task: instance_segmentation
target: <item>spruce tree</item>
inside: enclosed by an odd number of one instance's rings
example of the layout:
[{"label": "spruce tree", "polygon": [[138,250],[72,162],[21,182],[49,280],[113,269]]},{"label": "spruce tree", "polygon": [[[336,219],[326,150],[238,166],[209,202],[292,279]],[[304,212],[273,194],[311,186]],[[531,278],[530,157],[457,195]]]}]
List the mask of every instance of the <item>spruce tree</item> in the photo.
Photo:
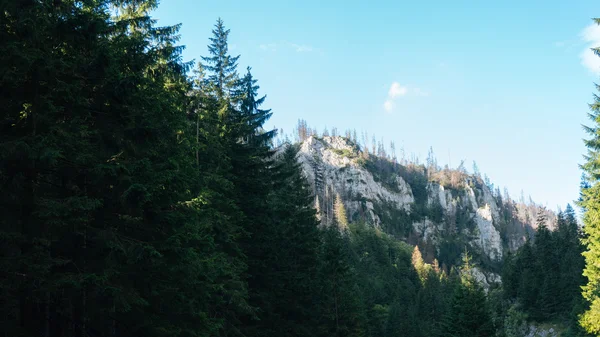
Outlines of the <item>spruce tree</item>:
[{"label": "spruce tree", "polygon": [[419,329],[421,336],[438,336],[441,332],[443,316],[447,309],[445,300],[447,296],[444,292],[443,283],[445,280],[439,276],[439,272],[433,268],[428,270],[422,286],[419,290],[417,301]]},{"label": "spruce tree", "polygon": [[[240,230],[229,221],[237,216],[231,200],[223,196],[229,185],[221,169],[227,166],[221,155],[206,161],[208,152],[220,149],[217,137],[197,138],[185,116],[189,87],[185,77],[187,65],[180,62],[181,47],[176,47],[178,26],[157,28],[147,13],[157,5],[155,1],[119,2],[88,2],[60,1],[51,6],[41,2],[19,2],[3,7],[2,14],[9,29],[2,29],[2,79],[3,105],[0,138],[0,181],[11,190],[0,197],[3,216],[0,229],[2,248],[15,258],[1,261],[8,277],[0,279],[0,288],[7,305],[2,307],[5,331],[13,335],[114,336],[194,336],[217,335],[235,320],[233,312],[245,309],[245,288],[239,277],[245,269],[235,242]],[[202,161],[194,159],[192,148],[202,142],[206,151],[199,151]],[[119,5],[110,14],[108,5]],[[30,22],[36,22],[35,30],[28,28]],[[214,124],[204,130],[217,129]]]},{"label": "spruce tree", "polygon": [[575,305],[578,305],[581,299],[581,288],[585,283],[585,279],[582,274],[583,269],[585,265],[585,260],[582,255],[584,248],[581,242],[581,235],[574,210],[569,203],[564,211],[564,226],[558,229],[558,236],[560,252],[559,253],[559,267],[560,281],[557,287],[560,289],[559,296],[562,308],[571,308]]},{"label": "spruce tree", "polygon": [[463,264],[461,268],[461,283],[456,288],[453,294],[448,311],[444,319],[443,324],[442,335],[448,337],[465,337],[474,336],[481,337],[494,335],[493,327],[491,323],[491,318],[487,310],[487,304],[485,294],[482,288],[476,282],[471,273],[471,258],[466,252],[463,256]]},{"label": "spruce tree", "polygon": [[207,80],[215,84],[216,95],[219,100],[226,98],[230,98],[235,95],[238,85],[237,62],[240,56],[230,56],[228,48],[228,41],[230,30],[225,28],[223,20],[219,18],[216,23],[212,32],[213,36],[210,39],[211,43],[208,47],[209,51],[209,56],[201,57],[204,62],[203,67],[211,73]]},{"label": "spruce tree", "polygon": [[319,308],[318,313],[319,320],[317,336],[340,336],[359,337],[365,334],[365,318],[361,303],[361,294],[356,283],[356,277],[351,268],[348,237],[343,236],[338,227],[330,226],[323,229],[322,240],[319,257],[318,275],[317,279],[319,286],[317,294]]},{"label": "spruce tree", "polygon": [[257,84],[258,81],[253,77],[249,66],[247,72],[240,82],[239,96],[241,97],[240,113],[241,112],[240,120],[241,133],[244,141],[249,142],[250,138],[264,146],[268,144],[271,138],[275,137],[275,129],[266,133],[263,129],[264,123],[270,118],[272,114],[270,109],[260,109],[267,96],[258,97],[258,91],[260,88]]},{"label": "spruce tree", "polygon": [[[536,217],[537,227],[535,236],[534,253],[534,271],[538,287],[538,296],[535,300],[535,304],[530,307],[533,318],[542,319],[550,319],[555,315],[558,308],[559,289],[555,286],[558,284],[559,277],[557,249],[560,243],[556,242],[554,233],[547,228],[547,216],[544,208],[540,208],[537,213]],[[531,280],[525,280],[522,282],[527,282]]]},{"label": "spruce tree", "polygon": [[[584,142],[588,150],[585,159],[585,163],[581,166],[585,173],[587,186],[582,186],[580,206],[584,209],[583,220],[583,230],[585,234],[583,241],[586,246],[586,250],[583,254],[586,262],[583,274],[587,279],[587,283],[583,288],[583,295],[589,305],[589,309],[582,315],[580,320],[581,324],[589,333],[600,334],[600,220],[600,203],[599,199],[600,193],[600,101],[599,95],[594,95],[594,101],[590,106],[591,111],[588,115],[593,124],[584,128],[590,137]],[[593,48],[595,55],[600,55],[600,48]],[[600,25],[600,18],[595,18],[594,22]],[[600,85],[596,85],[596,89],[600,91]]]},{"label": "spruce tree", "polygon": [[266,216],[269,220],[259,233],[253,230],[254,236],[251,244],[259,246],[261,251],[251,250],[249,256],[250,287],[252,303],[260,307],[257,321],[249,321],[246,335],[257,336],[313,336],[316,332],[315,328],[317,321],[317,308],[314,298],[317,292],[317,270],[320,235],[314,209],[312,192],[303,175],[297,159],[298,148],[289,144],[279,155],[275,163],[273,178],[276,182],[272,192],[268,197],[269,212]]}]

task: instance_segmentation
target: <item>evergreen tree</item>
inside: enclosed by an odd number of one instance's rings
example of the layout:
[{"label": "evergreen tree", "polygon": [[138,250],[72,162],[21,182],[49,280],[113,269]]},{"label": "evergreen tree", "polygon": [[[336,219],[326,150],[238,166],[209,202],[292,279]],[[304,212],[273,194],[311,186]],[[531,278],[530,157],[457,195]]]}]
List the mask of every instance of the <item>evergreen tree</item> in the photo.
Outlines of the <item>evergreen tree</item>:
[{"label": "evergreen tree", "polygon": [[270,214],[266,217],[270,220],[252,240],[253,245],[260,247],[260,252],[250,250],[249,260],[251,277],[249,282],[252,303],[259,307],[258,320],[246,322],[244,332],[246,336],[313,336],[315,332],[317,306],[313,299],[316,292],[317,260],[320,241],[318,225],[315,215],[311,190],[302,174],[297,158],[298,148],[290,145],[284,149],[275,163],[274,176],[277,183],[273,191],[268,197]]},{"label": "evergreen tree", "polygon": [[443,328],[443,336],[451,337],[490,336],[494,335],[493,327],[491,323],[491,318],[487,310],[486,298],[484,292],[471,275],[471,264],[469,255],[465,253],[463,256],[463,264],[461,270],[461,281],[460,285],[456,287],[447,313],[444,319]]},{"label": "evergreen tree", "polygon": [[[600,202],[597,200],[600,195],[600,167],[598,163],[600,159],[600,135],[599,131],[600,119],[600,96],[594,95],[594,101],[590,106],[590,111],[589,116],[594,126],[584,126],[586,131],[591,137],[584,142],[589,151],[585,157],[586,161],[582,166],[587,178],[587,186],[582,186],[580,206],[584,209],[583,219],[585,236],[583,240],[587,250],[583,253],[585,258],[585,268],[583,274],[587,279],[587,283],[583,289],[583,295],[589,304],[589,308],[581,317],[581,324],[589,333],[600,334],[600,222],[598,221],[600,212]],[[600,55],[600,48],[594,48],[593,50],[596,55]],[[600,26],[600,19],[596,18],[594,22]],[[596,89],[600,91],[600,85],[596,85]]]},{"label": "evergreen tree", "polygon": [[322,240],[319,258],[318,280],[319,288],[317,295],[319,306],[319,326],[318,336],[365,336],[365,320],[364,313],[361,307],[361,293],[356,286],[355,277],[351,269],[349,262],[348,242],[337,227],[331,226],[323,229]]},{"label": "evergreen tree", "polygon": [[419,289],[417,306],[418,308],[418,318],[420,334],[422,336],[439,336],[441,332],[443,317],[447,310],[447,299],[448,295],[444,293],[444,284],[445,280],[441,278],[439,272],[434,269],[429,269],[426,276],[422,287]]},{"label": "evergreen tree", "polygon": [[[60,1],[53,7],[41,2],[16,3],[2,9],[10,29],[0,31],[9,48],[2,52],[2,93],[12,93],[3,103],[0,180],[13,191],[2,196],[1,208],[8,216],[1,220],[2,238],[13,241],[3,245],[15,258],[3,266],[10,278],[2,278],[2,290],[10,305],[4,306],[5,330],[17,335],[100,335],[113,336],[216,335],[229,320],[225,310],[244,306],[244,287],[237,281],[244,268],[233,245],[221,246],[237,234],[235,229],[228,230],[227,217],[214,211],[215,190],[202,183],[191,152],[195,142],[185,112],[189,87],[184,75],[188,65],[180,62],[180,47],[175,46],[178,26],[157,28],[147,13],[157,5],[155,1],[123,2],[86,2]],[[23,31],[27,22],[36,22],[36,28],[25,35],[14,33]],[[228,209],[228,216],[235,215],[225,202],[221,209]],[[108,12],[109,5],[116,5],[113,17]]]},{"label": "evergreen tree", "polygon": [[503,292],[508,299],[515,299],[527,316],[534,320],[545,321],[560,319],[567,321],[574,321],[573,312],[579,311],[581,304],[580,288],[585,283],[581,275],[584,264],[582,253],[583,249],[573,208],[568,204],[565,212],[559,212],[557,216],[557,227],[556,231],[550,231],[546,226],[545,210],[539,209],[537,217],[539,222],[534,241],[529,241],[514,254],[506,257],[503,269]]},{"label": "evergreen tree", "polygon": [[409,337],[426,336],[424,335],[420,335],[419,327],[422,317],[417,316],[416,303],[404,302],[398,299],[390,306],[387,323],[385,327],[385,334],[371,334],[371,336],[380,336],[382,335],[392,337]]},{"label": "evergreen tree", "polygon": [[210,56],[201,58],[204,62],[203,67],[212,74],[207,79],[215,85],[216,95],[219,100],[226,98],[230,98],[236,94],[238,84],[237,63],[240,55],[234,57],[229,54],[228,45],[228,39],[230,30],[225,28],[223,21],[219,18],[212,31],[213,37],[210,38],[211,43],[208,47]]},{"label": "evergreen tree", "polygon": [[539,208],[536,216],[537,228],[535,238],[534,251],[535,261],[533,274],[534,272],[539,285],[538,296],[535,300],[535,304],[530,307],[533,318],[544,319],[549,319],[556,313],[558,306],[557,300],[559,289],[555,287],[558,283],[559,274],[558,265],[558,257],[556,254],[556,248],[558,243],[554,240],[555,235],[548,229],[546,224],[547,220],[546,210],[543,208]]},{"label": "evergreen tree", "polygon": [[264,102],[267,96],[258,97],[258,91],[260,88],[257,84],[257,80],[252,76],[250,67],[248,67],[246,75],[240,80],[241,87],[239,94],[242,98],[240,110],[241,114],[241,119],[240,124],[242,129],[239,131],[246,143],[254,141],[255,145],[262,145],[264,148],[275,135],[275,130],[264,132],[263,127],[264,123],[270,118],[272,114],[270,109],[261,109],[260,107]]},{"label": "evergreen tree", "polygon": [[560,281],[558,285],[561,307],[566,308],[571,308],[575,305],[578,305],[581,299],[580,287],[585,284],[585,279],[582,274],[585,265],[585,261],[582,255],[584,248],[581,242],[581,235],[574,210],[569,203],[564,211],[564,226],[558,228],[559,252],[559,269]]}]

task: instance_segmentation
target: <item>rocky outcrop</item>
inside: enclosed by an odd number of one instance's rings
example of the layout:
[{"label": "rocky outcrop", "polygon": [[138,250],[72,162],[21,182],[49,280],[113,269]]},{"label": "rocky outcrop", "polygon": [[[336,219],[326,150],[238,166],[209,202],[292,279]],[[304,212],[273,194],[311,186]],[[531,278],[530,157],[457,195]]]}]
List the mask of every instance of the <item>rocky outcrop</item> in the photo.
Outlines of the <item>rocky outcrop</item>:
[{"label": "rocky outcrop", "polygon": [[[462,172],[457,186],[450,186],[426,176],[422,167],[415,164],[411,167],[421,167],[421,171],[410,171],[408,167],[364,153],[360,148],[345,138],[339,137],[310,137],[301,144],[298,159],[320,202],[321,217],[324,222],[333,220],[332,204],[335,195],[340,194],[351,221],[363,220],[383,229],[408,228],[411,236],[416,236],[419,242],[427,242],[437,247],[450,235],[462,237],[473,249],[482,253],[488,261],[499,261],[507,249],[515,249],[522,244],[527,228],[532,228],[534,220],[528,215],[523,219],[516,216],[507,223],[505,214],[501,217],[501,209],[492,193],[484,183]],[[481,272],[474,276],[482,283],[488,284],[501,281],[498,275]],[[402,237],[402,231],[396,231],[390,234],[406,239],[408,235]]]},{"label": "rocky outcrop", "polygon": [[414,202],[410,186],[399,176],[395,181],[395,191],[391,191],[375,181],[374,176],[360,164],[359,157],[361,153],[355,146],[343,138],[339,137],[327,137],[321,138],[311,137],[301,144],[299,160],[309,181],[317,193],[323,195],[321,199],[325,201],[329,198],[327,189],[331,188],[334,193],[340,193],[343,197],[345,206],[351,218],[358,213],[366,213],[368,219],[376,225],[381,225],[381,218],[374,210],[375,204],[384,204],[409,212],[410,204]]},{"label": "rocky outcrop", "polygon": [[497,284],[501,283],[501,279],[500,275],[492,272],[488,272],[484,271],[477,267],[473,267],[470,271],[471,276],[481,285],[486,293],[487,293],[490,288],[493,284]]}]

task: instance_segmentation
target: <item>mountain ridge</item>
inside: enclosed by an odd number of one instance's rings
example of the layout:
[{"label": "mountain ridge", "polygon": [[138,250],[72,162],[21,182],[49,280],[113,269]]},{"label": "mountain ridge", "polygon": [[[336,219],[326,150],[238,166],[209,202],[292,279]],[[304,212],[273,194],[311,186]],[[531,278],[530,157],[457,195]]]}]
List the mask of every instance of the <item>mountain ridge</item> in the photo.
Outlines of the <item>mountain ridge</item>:
[{"label": "mountain ridge", "polygon": [[300,145],[298,160],[316,198],[316,207],[324,225],[334,222],[334,200],[339,194],[347,213],[348,219],[353,222],[362,221],[379,228],[398,239],[420,247],[426,260],[438,259],[446,267],[457,265],[460,259],[460,254],[465,248],[477,256],[483,270],[498,273],[503,254],[518,249],[537,226],[537,217],[546,218],[545,225],[553,229],[557,218],[554,213],[534,204],[524,205],[505,198],[491,190],[478,174],[469,174],[464,170],[443,169],[412,163],[397,163],[394,159],[372,155],[346,137],[336,136],[308,136]]}]

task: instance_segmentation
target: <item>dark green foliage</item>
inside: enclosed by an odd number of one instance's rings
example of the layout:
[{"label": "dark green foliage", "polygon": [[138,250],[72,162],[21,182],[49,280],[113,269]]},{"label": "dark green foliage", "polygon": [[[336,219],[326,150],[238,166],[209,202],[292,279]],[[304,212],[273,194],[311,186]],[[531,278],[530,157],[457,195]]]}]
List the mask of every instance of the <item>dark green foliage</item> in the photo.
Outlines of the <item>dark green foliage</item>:
[{"label": "dark green foliage", "polygon": [[[496,300],[490,317],[482,290],[467,277],[461,283],[456,272],[448,276],[435,264],[411,263],[413,248],[397,239],[409,237],[413,221],[429,220],[447,223],[438,253],[426,248],[428,256],[438,255],[443,264],[454,266],[470,238],[458,234],[475,228],[470,210],[460,210],[454,219],[445,219],[440,203],[427,203],[428,170],[421,165],[402,166],[375,155],[363,163],[386,188],[399,192],[398,177],[410,184],[415,202],[409,213],[384,203],[375,206],[386,233],[365,223],[335,224],[322,229],[315,215],[313,191],[304,179],[297,159],[298,147],[287,144],[275,150],[272,145],[275,132],[263,129],[271,115],[250,68],[241,79],[237,74],[237,56],[228,55],[228,31],[219,18],[210,40],[209,53],[192,77],[186,76],[190,65],[181,61],[177,27],[157,27],[149,14],[158,1],[4,1],[0,7],[0,107],[0,212],[0,269],[0,322],[6,336],[187,336],[373,336],[490,336],[507,306]],[[505,297],[517,298],[533,317],[552,318],[585,311],[585,306],[577,299],[582,261],[574,212],[569,206],[553,233],[541,227],[535,239],[507,260]],[[338,154],[351,157],[359,155],[356,148]]]},{"label": "dark green foliage", "polygon": [[422,286],[418,294],[417,300],[419,329],[421,332],[420,336],[440,336],[443,326],[442,324],[444,316],[448,312],[450,296],[453,292],[453,286],[447,279],[443,278],[434,270],[430,269],[427,273]]},{"label": "dark green foliage", "polygon": [[[17,2],[4,8],[2,67],[2,115],[0,179],[9,192],[2,195],[2,248],[13,258],[3,261],[3,268],[10,276],[2,279],[4,329],[11,335],[201,336],[215,334],[245,307],[245,288],[241,280],[245,265],[235,241],[241,231],[228,220],[236,214],[225,194],[231,187],[219,170],[223,163],[205,165],[202,176],[194,166],[192,133],[184,111],[190,99],[184,94],[190,88],[184,75],[187,66],[179,61],[181,47],[175,47],[177,27],[155,28],[146,13],[156,5],[153,1],[123,3],[114,19],[109,18],[108,2]],[[218,142],[208,142],[203,153],[220,150]]]},{"label": "dark green foliage", "polygon": [[351,264],[354,268],[360,291],[360,297],[367,319],[366,336],[441,336],[442,328],[441,321],[448,311],[450,300],[456,286],[453,278],[447,278],[443,272],[428,264],[413,266],[411,260],[413,248],[375,229],[362,224],[350,225]]},{"label": "dark green foliage", "polygon": [[[455,217],[445,219],[444,234],[440,243],[439,250],[439,262],[448,266],[456,266],[460,265],[461,257],[464,252],[465,247],[469,245],[469,241],[472,239],[466,235],[467,231],[473,231],[476,225],[474,221],[474,215],[470,210],[461,208],[456,211]],[[473,251],[473,257],[476,262],[480,263],[483,254],[479,254],[477,251]]]},{"label": "dark green foliage", "polygon": [[355,158],[358,156],[358,151],[355,150],[357,149],[350,150],[346,149],[340,150],[342,149],[333,149],[334,152],[340,156],[350,158],[350,159]]},{"label": "dark green foliage", "polygon": [[[577,204],[583,208],[583,230],[585,234],[583,239],[586,249],[583,254],[585,258],[585,267],[583,273],[587,280],[583,288],[583,296],[589,306],[580,317],[580,323],[585,330],[592,334],[600,335],[600,228],[598,220],[599,209],[600,183],[599,185],[600,171],[599,161],[600,155],[600,134],[599,130],[600,120],[600,96],[596,93],[593,97],[593,101],[589,106],[590,110],[588,114],[591,124],[583,127],[589,138],[584,140],[587,150],[584,157],[585,161],[581,167],[583,171],[580,189],[580,199]],[[592,49],[596,56],[600,56],[600,49],[595,44]],[[595,25],[600,25],[600,18],[593,18]],[[596,90],[600,90],[600,85],[595,84]]]},{"label": "dark green foliage", "polygon": [[362,301],[362,290],[357,283],[357,276],[351,267],[350,253],[351,249],[348,237],[343,235],[337,227],[330,227],[323,230],[322,241],[319,257],[318,275],[317,279],[318,289],[317,295],[318,301],[318,336],[366,336],[366,313]]},{"label": "dark green foliage", "polygon": [[395,164],[387,159],[372,155],[369,155],[367,160],[364,161],[364,165],[367,170],[372,173],[375,181],[380,183],[386,188],[394,192],[400,192],[396,178],[398,174],[397,168],[401,166]]},{"label": "dark green foliage", "polygon": [[450,301],[448,310],[443,320],[442,332],[442,336],[452,337],[477,336],[485,337],[494,335],[494,330],[492,321],[488,310],[486,298],[483,290],[480,285],[476,283],[474,279],[470,274],[470,259],[466,253],[463,257],[463,263],[461,277],[461,282],[455,286],[454,292]]},{"label": "dark green foliage", "polygon": [[224,27],[223,21],[219,18],[212,31],[213,35],[210,39],[211,43],[208,47],[210,56],[202,57],[203,62],[204,60],[203,68],[212,73],[207,80],[214,85],[216,95],[219,100],[226,98],[230,98],[235,97],[239,86],[237,71],[237,62],[240,56],[230,56],[228,50],[228,38],[230,31]]},{"label": "dark green foliage", "polygon": [[516,254],[511,254],[506,257],[503,272],[503,283],[504,293],[507,298],[517,299],[522,306],[524,311],[533,319],[543,321],[560,319],[573,320],[572,311],[581,302],[580,287],[585,283],[581,273],[584,263],[582,254],[583,248],[580,242],[580,234],[573,208],[568,204],[565,213],[559,212],[557,230],[551,231],[544,225],[545,219],[540,212],[538,219],[538,228],[533,242],[528,240],[524,246],[520,248]]},{"label": "dark green foliage", "polygon": [[261,224],[259,233],[255,227],[251,229],[254,235],[247,245],[250,277],[249,282],[251,303],[259,308],[257,319],[248,321],[244,329],[246,336],[314,336],[317,319],[316,313],[317,307],[314,297],[318,291],[317,262],[320,243],[320,234],[313,207],[314,203],[310,188],[304,180],[296,157],[298,149],[293,146],[287,146],[276,161],[273,176],[277,182],[268,197],[269,221]]},{"label": "dark green foliage", "polygon": [[443,323],[443,331],[442,336],[453,337],[463,337],[476,336],[480,337],[493,336],[494,332],[490,316],[487,311],[486,300],[483,290],[478,286],[474,284],[466,285],[462,284],[456,288],[450,304],[449,311]]},{"label": "dark green foliage", "polygon": [[380,203],[373,203],[373,211],[380,217],[382,224],[386,231],[388,233],[398,238],[406,238],[412,230],[411,214],[404,210],[398,208],[394,203],[385,200]]},{"label": "dark green foliage", "polygon": [[494,332],[491,319],[487,311],[486,300],[483,290],[478,286],[474,284],[466,285],[461,284],[457,286],[449,306],[449,310],[443,324],[442,336],[452,337],[479,336],[477,337],[493,336]]}]

